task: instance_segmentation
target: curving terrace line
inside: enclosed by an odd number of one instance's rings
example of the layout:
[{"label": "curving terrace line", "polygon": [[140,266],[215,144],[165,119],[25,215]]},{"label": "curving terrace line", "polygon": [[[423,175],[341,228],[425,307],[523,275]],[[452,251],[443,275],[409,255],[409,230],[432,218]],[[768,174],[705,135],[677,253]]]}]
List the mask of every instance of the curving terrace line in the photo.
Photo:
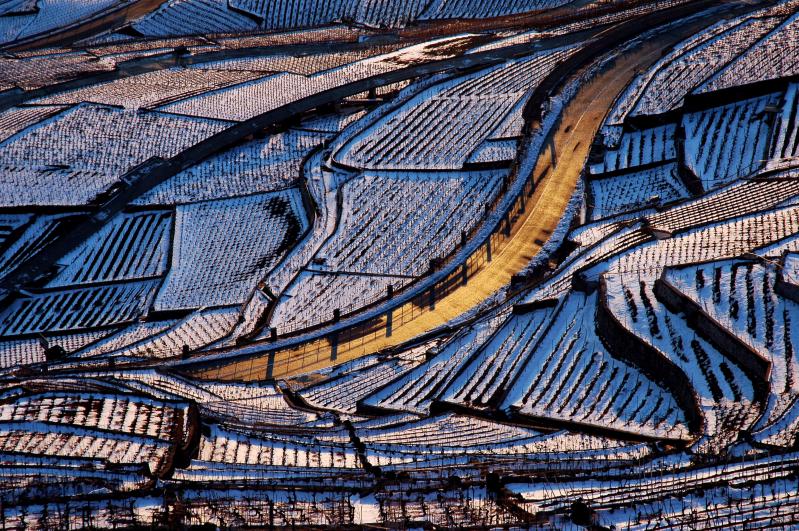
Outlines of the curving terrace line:
[{"label": "curving terrace line", "polygon": [[112,7],[95,13],[82,22],[55,29],[44,34],[37,34],[0,46],[0,50],[23,51],[48,46],[64,44],[95,35],[104,31],[117,28],[125,23],[141,17],[159,8],[167,0],[136,0],[131,3]]},{"label": "curving terrace line", "polygon": [[[561,6],[547,10],[540,10],[485,19],[468,19],[420,20],[408,27],[377,33],[377,35],[400,35],[405,38],[427,38],[447,33],[476,32],[490,30],[526,29],[532,27],[548,27],[585,19],[585,13],[600,15],[623,11],[653,0],[623,0],[607,3],[598,3],[594,0],[573,0]],[[64,46],[83,38],[91,37],[108,30],[118,29],[126,23],[131,22],[156,10],[168,0],[136,0],[130,4],[115,6],[97,13],[81,23],[55,29],[46,34],[38,34],[0,46],[0,50],[21,51],[50,46]],[[279,31],[293,31],[304,28],[286,28]],[[180,37],[191,37],[196,36],[189,34]],[[691,0],[676,0],[686,2]]]},{"label": "curving terrace line", "polygon": [[[437,272],[414,284],[413,288],[385,303],[376,305],[349,318],[343,318],[339,323],[295,337],[280,339],[273,343],[254,344],[229,350],[206,353],[202,360],[186,360],[171,362],[172,366],[191,371],[194,376],[259,379],[265,375],[278,376],[270,372],[275,352],[311,341],[325,342],[330,335],[358,324],[379,318],[389,310],[407,303],[453,272],[484,243],[486,238],[503,222],[506,212],[515,200],[526,178],[516,179],[500,204],[473,239],[452,257],[450,261]],[[607,31],[590,46],[563,64],[545,80],[528,103],[526,114],[528,121],[538,119],[542,103],[578,69],[590,63],[598,57],[640,34],[640,29],[660,26],[691,15],[718,4],[701,1],[688,6],[682,6],[626,23]],[[573,156],[573,151],[582,147],[587,155],[588,147],[606,112],[612,105],[615,97],[633,77],[639,64],[627,64],[624,76],[610,76],[615,93],[608,93],[604,86],[582,91],[594,95],[605,94],[599,108],[590,107],[593,97],[582,100],[583,114],[589,111],[600,114],[594,117],[592,132],[583,131],[581,138],[566,134],[566,141],[555,150],[565,154],[564,172],[572,173],[573,181],[566,191],[567,200],[582,168],[583,157]],[[655,61],[663,47],[678,41],[685,31],[693,31],[697,25],[707,25],[707,21],[690,20],[670,33],[654,47],[638,58],[642,63]],[[370,351],[401,343],[397,338],[409,339],[416,333],[424,333],[424,328],[400,335],[397,327],[394,331],[393,341],[373,342]],[[516,256],[534,251],[530,243],[518,240],[512,254]],[[236,363],[249,367],[243,371],[225,370]],[[326,360],[326,366],[341,360],[341,351],[337,351],[337,360]],[[538,185],[544,189],[552,185],[546,179]],[[746,9],[748,7],[728,5],[725,9]],[[306,365],[294,370],[310,370]],[[252,361],[260,356],[257,364]],[[288,376],[290,372],[279,376]]]},{"label": "curving terrace line", "polygon": [[[0,287],[7,294],[44,277],[58,260],[109,221],[131,201],[179,172],[211,155],[234,145],[251,134],[280,125],[305,112],[377,87],[426,75],[460,69],[482,68],[545,49],[560,47],[577,41],[584,42],[585,33],[579,33],[531,44],[521,44],[412,66],[373,76],[314,94],[235,125],[191,147],[167,160],[151,159],[125,176],[130,185],[115,196],[67,236],[52,243],[1,282]],[[341,321],[336,325],[265,345],[259,344],[205,357],[202,363],[217,362],[230,357],[250,357],[316,339],[384,314],[390,307],[398,307],[429,288],[460,265],[464,259],[475,251],[502,220],[517,195],[509,193],[485,225],[484,229],[443,268],[386,304],[380,305]],[[531,99],[527,114],[529,120],[553,90],[573,72],[607,51],[640,34],[643,27],[655,27],[699,12],[717,3],[703,0],[644,16],[618,25],[604,32],[594,45],[577,54],[549,76]]]},{"label": "curving terrace line", "polygon": [[[560,47],[581,40],[582,34],[572,34],[532,45],[523,44],[409,66],[342,85],[300,99],[234,125],[192,146],[168,159],[152,158],[119,179],[130,184],[114,196],[68,235],[47,246],[0,282],[0,292],[8,294],[45,276],[60,259],[101,228],[132,201],[181,171],[216,153],[232,147],[250,135],[279,126],[306,112],[379,87],[427,75],[451,71],[486,67],[541,50]],[[151,62],[147,68],[161,66],[160,62]],[[207,60],[217,59],[219,55],[215,54]],[[140,73],[140,69],[136,67],[135,72]],[[26,94],[26,99],[33,96]]]}]

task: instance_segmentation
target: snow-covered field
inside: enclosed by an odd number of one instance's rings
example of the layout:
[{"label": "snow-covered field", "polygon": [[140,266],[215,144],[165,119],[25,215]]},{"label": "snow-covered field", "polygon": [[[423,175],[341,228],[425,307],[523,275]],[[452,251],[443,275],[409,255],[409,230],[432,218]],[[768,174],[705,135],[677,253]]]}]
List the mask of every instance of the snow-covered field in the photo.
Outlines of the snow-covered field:
[{"label": "snow-covered field", "polygon": [[101,15],[105,12],[130,4],[133,0],[10,0],[0,5],[0,45],[39,36],[45,36],[49,33],[66,29]]},{"label": "snow-covered field", "polygon": [[0,143],[0,167],[4,168],[0,190],[2,194],[2,206],[79,205],[88,203],[114,183],[119,182],[126,172],[154,157],[167,158],[223,129],[224,122],[176,116],[154,112],[127,110],[92,104],[80,104],[21,130]]},{"label": "snow-covered field", "polygon": [[478,226],[486,211],[481,205],[490,204],[497,195],[504,171],[422,173],[397,171],[393,172],[366,172],[345,183],[341,189],[341,217],[336,231],[317,252],[311,263],[287,289],[286,297],[277,304],[271,322],[282,330],[316,324],[330,318],[335,307],[347,313],[382,297],[390,284],[399,289],[415,277],[424,275],[430,267],[430,260],[446,256],[460,243],[462,232],[468,233]]},{"label": "snow-covered field", "polygon": [[393,2],[381,0],[168,0],[157,10],[136,21],[132,26],[144,35],[153,36],[240,32],[259,29],[274,30],[320,26],[344,20],[375,27],[403,27],[416,21],[443,19],[475,19],[547,10],[568,4],[568,0],[412,0],[405,2]]},{"label": "snow-covered field", "polygon": [[[167,0],[163,2],[0,0],[0,42],[85,26],[57,47],[5,48],[0,61],[0,522],[12,529],[214,526],[221,528],[590,528],[794,528],[799,502],[795,481],[799,432],[799,71],[799,1],[718,3],[687,18],[697,3],[536,0]],[[623,45],[601,46],[621,29],[631,29]],[[643,20],[642,14],[680,4],[681,8]]]},{"label": "snow-covered field", "polygon": [[518,112],[520,101],[524,99],[557,63],[573,52],[572,48],[534,55],[531,57],[447,81],[422,91],[402,106],[382,117],[343,146],[335,155],[336,160],[346,165],[361,169],[380,170],[445,170],[462,168],[471,153],[487,139],[504,136],[505,123]]},{"label": "snow-covered field", "polygon": [[175,240],[168,272],[154,304],[156,310],[168,310],[240,304],[245,301],[248,294],[279,260],[290,244],[305,231],[308,225],[298,192],[292,190],[216,201],[205,201],[176,207]]}]

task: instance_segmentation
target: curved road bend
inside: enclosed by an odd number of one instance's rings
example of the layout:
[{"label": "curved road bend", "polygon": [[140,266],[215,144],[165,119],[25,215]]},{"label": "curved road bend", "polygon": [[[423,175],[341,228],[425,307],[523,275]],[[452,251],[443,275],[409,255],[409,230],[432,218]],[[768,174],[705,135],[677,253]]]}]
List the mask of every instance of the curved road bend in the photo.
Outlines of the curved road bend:
[{"label": "curved road bend", "polygon": [[169,159],[150,159],[121,178],[132,184],[120,191],[68,234],[47,245],[31,258],[0,281],[0,297],[4,297],[46,276],[53,266],[65,255],[95,233],[136,198],[183,170],[215,154],[233,146],[248,136],[280,125],[304,113],[372,89],[426,75],[463,69],[481,68],[501,63],[510,59],[526,56],[534,52],[563,46],[585,38],[585,34],[574,34],[537,42],[532,45],[523,43],[472,54],[461,55],[445,59],[436,59],[371,76],[310,95],[231,126],[189,147]]},{"label": "curved road bend", "polygon": [[617,59],[613,67],[582,86],[565,109],[561,120],[552,136],[555,147],[555,165],[552,169],[549,153],[538,160],[534,175],[547,174],[538,184],[522,215],[516,221],[512,228],[511,237],[483,268],[470,278],[467,285],[459,287],[435,303],[435,309],[426,311],[411,320],[394,326],[390,338],[380,333],[349,344],[343,343],[337,346],[335,360],[331,360],[332,348],[327,338],[313,340],[305,350],[314,353],[311,359],[302,359],[289,349],[249,357],[226,364],[187,371],[198,378],[260,380],[268,374],[275,378],[285,378],[299,373],[326,367],[401,344],[443,325],[475,307],[508,283],[513,275],[522,271],[541,248],[537,241],[546,241],[561,219],[585,164],[592,142],[618,94],[623,91],[639,70],[648,68],[660,58],[663,50],[709,24],[707,20],[699,19],[660,35]]}]

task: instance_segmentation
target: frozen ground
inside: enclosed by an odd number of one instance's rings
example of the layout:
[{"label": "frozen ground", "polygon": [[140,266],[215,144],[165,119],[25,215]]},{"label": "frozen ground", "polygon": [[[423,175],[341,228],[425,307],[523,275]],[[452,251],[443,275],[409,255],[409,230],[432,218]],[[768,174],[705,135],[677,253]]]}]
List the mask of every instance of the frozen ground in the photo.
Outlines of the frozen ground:
[{"label": "frozen ground", "polygon": [[379,527],[622,529],[795,527],[799,504],[795,482],[799,428],[799,178],[797,100],[797,1],[750,3],[560,1],[186,0],[112,2],[0,1],[0,42],[8,43],[0,60],[0,521],[12,529],[214,526],[221,528]]}]

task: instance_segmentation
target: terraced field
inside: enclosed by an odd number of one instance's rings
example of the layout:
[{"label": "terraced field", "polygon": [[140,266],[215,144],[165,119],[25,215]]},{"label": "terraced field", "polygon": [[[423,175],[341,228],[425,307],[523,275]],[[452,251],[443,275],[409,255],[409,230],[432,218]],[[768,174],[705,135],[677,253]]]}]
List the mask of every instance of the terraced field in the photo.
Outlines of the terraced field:
[{"label": "terraced field", "polygon": [[0,522],[10,529],[131,528],[299,528],[784,529],[799,526],[795,451],[799,433],[799,132],[797,86],[799,1],[441,0],[404,2],[364,0],[181,0],[149,1],[13,0],[0,4],[0,363]]}]

